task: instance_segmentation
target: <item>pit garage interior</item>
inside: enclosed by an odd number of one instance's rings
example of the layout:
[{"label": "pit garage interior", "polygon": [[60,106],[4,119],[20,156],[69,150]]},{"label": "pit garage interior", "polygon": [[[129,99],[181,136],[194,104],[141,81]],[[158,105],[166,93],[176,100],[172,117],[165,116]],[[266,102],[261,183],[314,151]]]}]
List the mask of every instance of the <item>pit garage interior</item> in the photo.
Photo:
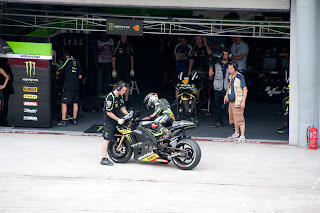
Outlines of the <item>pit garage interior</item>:
[{"label": "pit garage interior", "polygon": [[[150,114],[142,102],[145,95],[152,91],[167,99],[171,103],[174,99],[174,86],[172,82],[172,76],[175,70],[175,62],[173,52],[174,46],[178,44],[179,36],[185,35],[189,36],[189,43],[194,46],[194,35],[203,35],[214,42],[218,38],[223,38],[223,42],[229,49],[232,43],[231,38],[240,32],[242,38],[249,46],[249,50],[246,79],[249,92],[245,111],[246,127],[246,135],[247,139],[289,141],[289,134],[279,134],[275,131],[284,122],[283,107],[283,99],[286,95],[281,92],[283,87],[287,85],[287,80],[290,76],[289,72],[290,44],[290,1],[273,1],[259,6],[251,1],[246,1],[242,8],[233,8],[230,4],[236,1],[229,1],[229,8],[218,5],[206,7],[197,5],[175,7],[168,3],[169,6],[141,6],[134,5],[112,4],[81,5],[71,1],[62,5],[58,5],[53,1],[46,5],[41,1],[35,1],[32,5],[23,0],[18,4],[3,1],[1,5],[0,36],[6,41],[15,41],[52,43],[53,49],[56,53],[52,61],[51,97],[52,113],[52,128],[41,128],[41,131],[58,131],[84,132],[94,124],[103,125],[102,115],[103,99],[96,97],[95,79],[96,75],[94,70],[92,49],[101,32],[105,32],[106,19],[110,18],[123,19],[138,19],[143,20],[143,36],[129,36],[128,40],[134,49],[135,67],[135,80],[140,91],[133,90],[129,98],[131,105],[141,111],[143,116]],[[80,62],[86,82],[82,81],[81,98],[82,113],[76,126],[58,127],[60,107],[58,101],[59,82],[54,77],[55,70],[64,49],[68,51]],[[198,114],[199,123],[197,128],[188,130],[188,134],[197,137],[204,137],[225,138],[234,132],[228,124],[227,113],[224,117],[224,127],[215,129],[209,127],[215,122],[214,115],[214,104],[210,104],[212,116],[208,117],[203,113]],[[8,131],[26,129],[23,127],[5,127]],[[166,49],[166,54],[162,55],[160,49],[164,45]],[[116,42],[120,36],[112,36]]]}]

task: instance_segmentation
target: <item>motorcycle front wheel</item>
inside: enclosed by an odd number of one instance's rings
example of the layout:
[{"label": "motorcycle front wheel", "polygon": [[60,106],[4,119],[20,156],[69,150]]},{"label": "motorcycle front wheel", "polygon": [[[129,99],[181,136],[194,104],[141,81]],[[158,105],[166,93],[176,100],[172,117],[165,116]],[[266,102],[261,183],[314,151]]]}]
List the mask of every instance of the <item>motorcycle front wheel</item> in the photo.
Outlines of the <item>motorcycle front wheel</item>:
[{"label": "motorcycle front wheel", "polygon": [[119,146],[120,142],[120,138],[117,138],[109,143],[108,150],[108,154],[109,156],[114,162],[119,163],[124,163],[128,161],[131,158],[132,154],[132,150],[131,145],[125,138],[123,141],[120,147]]},{"label": "motorcycle front wheel", "polygon": [[185,170],[190,170],[194,168],[199,164],[201,157],[201,151],[200,147],[197,142],[189,138],[185,138],[177,142],[175,149],[174,147],[175,152],[180,152],[182,156],[174,157],[172,160],[175,165],[180,169]]}]

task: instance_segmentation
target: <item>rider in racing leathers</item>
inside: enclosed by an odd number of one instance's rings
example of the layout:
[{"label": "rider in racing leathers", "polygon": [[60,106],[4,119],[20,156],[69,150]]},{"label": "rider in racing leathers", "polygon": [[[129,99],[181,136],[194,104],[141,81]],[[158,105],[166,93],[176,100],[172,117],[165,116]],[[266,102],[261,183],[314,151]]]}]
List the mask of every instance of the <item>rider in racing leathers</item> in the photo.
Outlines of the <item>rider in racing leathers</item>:
[{"label": "rider in racing leathers", "polygon": [[163,133],[163,139],[165,140],[169,138],[169,132],[167,128],[165,127],[171,126],[173,122],[175,119],[173,112],[171,111],[171,107],[167,100],[163,98],[159,99],[158,100],[158,95],[155,93],[151,92],[145,97],[143,102],[145,103],[147,108],[150,109],[154,109],[154,111],[151,115],[144,118],[141,120],[149,121],[153,120],[151,127]]}]

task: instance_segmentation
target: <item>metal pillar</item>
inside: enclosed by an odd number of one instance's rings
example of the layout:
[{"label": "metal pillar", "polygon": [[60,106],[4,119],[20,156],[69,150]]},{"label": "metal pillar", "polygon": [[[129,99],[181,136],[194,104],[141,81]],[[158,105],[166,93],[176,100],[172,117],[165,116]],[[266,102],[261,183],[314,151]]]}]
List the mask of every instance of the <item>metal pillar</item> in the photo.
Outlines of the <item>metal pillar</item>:
[{"label": "metal pillar", "polygon": [[290,75],[289,73],[290,79],[290,94],[289,101],[290,99],[289,112],[289,144],[292,145],[298,145],[298,125],[299,121],[298,116],[298,96],[298,78],[297,55],[297,25],[296,8],[297,0],[291,0],[290,21]]},{"label": "metal pillar", "polygon": [[297,47],[296,51],[297,55],[298,99],[298,146],[307,147],[306,129],[310,126],[319,122],[319,118],[319,66],[319,43],[318,41],[320,36],[319,29],[319,17],[317,14],[320,8],[320,4],[318,0],[296,0],[296,33],[297,37],[296,42]]}]

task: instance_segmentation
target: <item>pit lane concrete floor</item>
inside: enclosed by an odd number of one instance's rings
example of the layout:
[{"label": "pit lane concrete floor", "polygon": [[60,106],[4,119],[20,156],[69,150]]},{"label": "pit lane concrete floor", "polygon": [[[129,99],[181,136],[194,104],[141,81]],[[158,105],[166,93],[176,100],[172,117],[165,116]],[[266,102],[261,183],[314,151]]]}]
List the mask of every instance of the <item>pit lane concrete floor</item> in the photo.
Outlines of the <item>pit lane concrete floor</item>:
[{"label": "pit lane concrete floor", "polygon": [[199,142],[202,152],[202,158],[199,165],[194,170],[188,171],[179,170],[171,161],[168,165],[156,163],[143,163],[131,159],[128,163],[116,165],[112,167],[103,166],[99,164],[100,159],[102,138],[94,136],[89,137],[64,135],[52,135],[0,133],[0,212],[13,213],[43,212],[66,213],[98,212],[127,213],[177,213],[188,212],[199,213],[208,212],[212,213],[219,212],[261,212],[316,213],[320,210],[320,150],[310,150],[295,146],[246,143],[242,144],[213,142]]}]

